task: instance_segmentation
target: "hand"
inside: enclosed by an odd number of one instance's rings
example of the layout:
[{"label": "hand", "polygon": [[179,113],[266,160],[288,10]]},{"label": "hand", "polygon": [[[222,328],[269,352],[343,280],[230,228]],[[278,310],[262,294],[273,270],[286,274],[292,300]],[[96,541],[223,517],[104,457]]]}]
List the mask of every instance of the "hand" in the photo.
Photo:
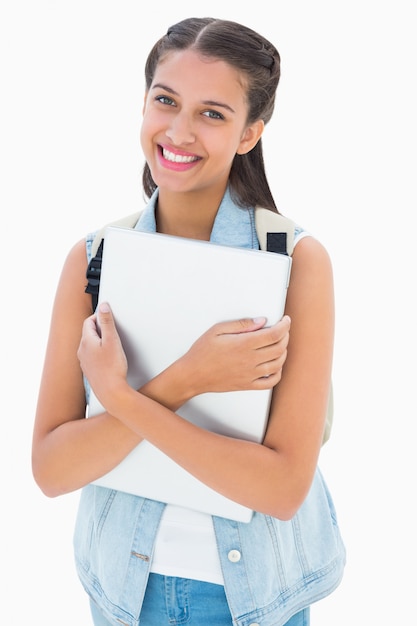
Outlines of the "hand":
[{"label": "hand", "polygon": [[218,392],[253,389],[268,389],[274,387],[281,378],[282,368],[286,359],[290,325],[290,318],[286,316],[272,327],[264,327],[266,318],[252,319],[244,319],[216,324],[200,337],[180,360],[183,367],[187,368],[188,379],[194,395],[207,392]]},{"label": "hand", "polygon": [[127,385],[127,360],[118,334],[110,307],[107,303],[100,303],[97,313],[86,319],[83,325],[82,335],[77,354],[83,372],[97,397],[104,406],[105,394],[115,389],[118,384]]}]

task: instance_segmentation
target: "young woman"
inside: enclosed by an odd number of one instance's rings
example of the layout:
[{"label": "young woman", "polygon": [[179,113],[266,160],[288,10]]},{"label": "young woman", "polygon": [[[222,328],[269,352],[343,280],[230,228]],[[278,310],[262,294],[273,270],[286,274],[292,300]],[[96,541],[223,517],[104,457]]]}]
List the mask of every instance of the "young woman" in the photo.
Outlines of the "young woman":
[{"label": "young woman", "polygon": [[[92,236],[76,244],[66,260],[56,295],[33,435],[33,473],[43,493],[52,497],[82,488],[74,541],[77,571],[90,598],[94,625],[162,626],[166,624],[263,626],[308,625],[310,604],[330,594],[341,580],[345,556],[332,501],[317,465],[322,443],[331,377],[334,323],[332,272],[327,252],[317,240],[297,228],[285,318],[268,329],[263,319],[244,319],[218,324],[206,331],[184,355],[137,391],[128,386],[126,358],[107,302],[92,314],[91,297],[85,293],[86,269],[91,253]],[[136,228],[246,248],[258,248],[253,216],[256,204],[277,212],[264,171],[261,136],[272,114],[280,72],[280,57],[275,47],[257,33],[235,22],[191,17],[171,27],[151,50],[145,68],[146,81],[141,142],[146,161],[142,183],[149,200]],[[146,439],[211,488],[255,511],[251,523],[240,523],[90,484],[116,466],[140,442]],[[194,426],[175,412],[198,394],[244,389],[273,389],[268,429],[262,445],[222,436]],[[89,385],[106,409],[103,413],[85,420]]]}]

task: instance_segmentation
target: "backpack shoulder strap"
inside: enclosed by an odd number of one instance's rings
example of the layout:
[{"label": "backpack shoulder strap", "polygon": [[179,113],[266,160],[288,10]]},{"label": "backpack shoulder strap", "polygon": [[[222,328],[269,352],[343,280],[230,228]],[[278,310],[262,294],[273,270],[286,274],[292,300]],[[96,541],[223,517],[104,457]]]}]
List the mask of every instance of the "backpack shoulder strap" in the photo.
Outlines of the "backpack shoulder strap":
[{"label": "backpack shoulder strap", "polygon": [[256,206],[255,211],[255,225],[261,250],[262,250],[292,255],[294,246],[294,241],[295,223],[290,219],[280,214],[264,208]]},{"label": "backpack shoulder strap", "polygon": [[134,228],[139,219],[141,212],[137,212],[120,219],[107,224],[98,230],[92,243],[91,256],[86,272],[87,284],[84,292],[92,295],[92,303],[93,311],[95,311],[98,301],[102,259],[104,243],[104,237],[105,231],[108,226],[127,228]]}]

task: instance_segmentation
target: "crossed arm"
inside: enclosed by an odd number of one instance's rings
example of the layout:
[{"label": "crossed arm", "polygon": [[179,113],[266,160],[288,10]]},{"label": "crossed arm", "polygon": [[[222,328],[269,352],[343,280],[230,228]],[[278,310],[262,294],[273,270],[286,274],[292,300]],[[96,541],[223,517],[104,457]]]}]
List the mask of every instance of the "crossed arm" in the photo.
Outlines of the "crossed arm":
[{"label": "crossed arm", "polygon": [[[281,322],[270,328],[263,328],[264,320],[240,320],[217,325],[207,331],[183,356],[139,390],[131,389],[126,380],[127,365],[110,309],[99,310],[101,333],[97,333],[97,317],[89,315],[90,299],[84,293],[85,259],[84,242],[80,242],[68,256],[56,295],[35,423],[33,441],[33,468],[35,479],[47,495],[54,496],[80,488],[113,468],[143,439],[147,439],[201,480],[224,495],[252,508],[285,519],[291,518],[306,496],[313,477],[321,444],[330,380],[333,339],[333,293],[331,267],[327,254],[320,244],[310,237],[298,243],[293,259],[292,277],[287,300],[287,314]],[[263,444],[257,444],[208,432],[188,422],[174,412],[189,399],[203,392],[269,388],[273,388],[271,415]],[[85,420],[84,373],[107,412]]]}]

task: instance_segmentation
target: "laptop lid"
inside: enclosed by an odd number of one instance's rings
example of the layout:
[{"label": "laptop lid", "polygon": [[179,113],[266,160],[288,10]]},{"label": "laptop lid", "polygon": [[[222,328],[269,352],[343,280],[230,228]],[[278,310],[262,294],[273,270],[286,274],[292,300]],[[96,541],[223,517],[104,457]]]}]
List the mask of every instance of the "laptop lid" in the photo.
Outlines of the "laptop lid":
[{"label": "laptop lid", "polygon": [[[268,252],[238,248],[155,233],[146,233],[130,229],[110,227],[106,228],[100,283],[99,301],[109,301],[128,361],[128,381],[132,387],[139,388],[186,352],[195,340],[216,322],[249,317],[266,316],[268,326],[276,323],[283,315],[291,265],[291,257]],[[117,467],[93,483],[149,498],[244,522],[250,522],[252,511],[209,488],[148,442],[143,440]],[[224,435],[261,442],[266,431],[271,395],[270,390],[249,390],[224,393],[207,393],[193,398],[178,411],[179,415],[201,427]],[[88,417],[102,412],[103,408],[91,390]]]}]

